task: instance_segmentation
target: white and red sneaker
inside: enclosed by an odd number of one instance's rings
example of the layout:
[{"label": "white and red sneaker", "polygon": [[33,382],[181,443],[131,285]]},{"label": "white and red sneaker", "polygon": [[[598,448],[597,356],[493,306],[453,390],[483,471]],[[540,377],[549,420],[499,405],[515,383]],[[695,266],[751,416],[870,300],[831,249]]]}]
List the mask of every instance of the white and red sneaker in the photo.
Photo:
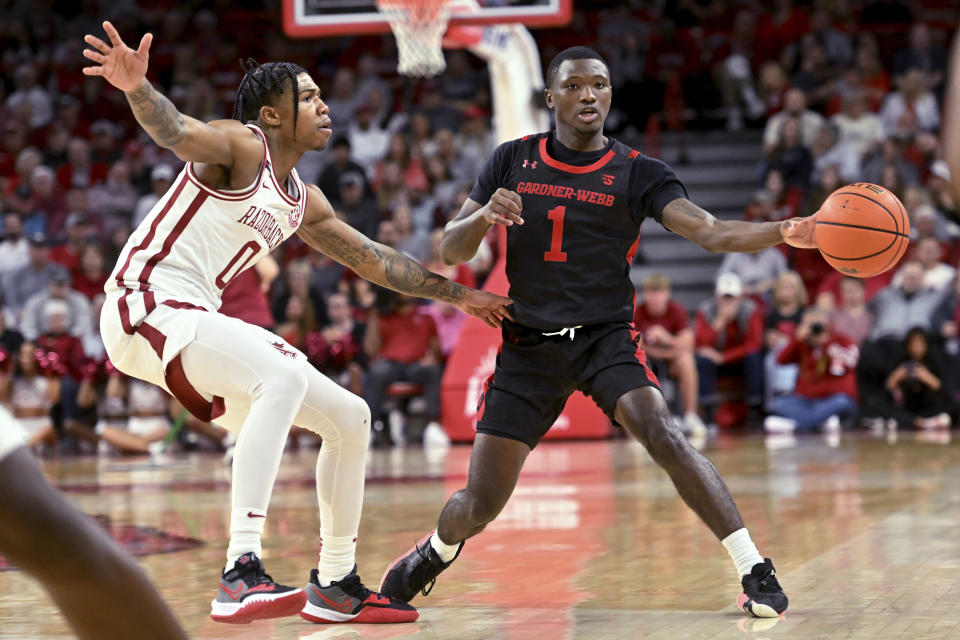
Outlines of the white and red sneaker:
[{"label": "white and red sneaker", "polygon": [[418,618],[419,614],[415,608],[394,598],[390,598],[369,590],[362,583],[354,567],[353,571],[341,580],[332,582],[327,588],[319,585],[317,569],[312,570],[309,583],[306,587],[307,601],[300,614],[303,619],[316,623],[390,623],[413,622]]},{"label": "white and red sneaker", "polygon": [[307,597],[301,589],[277,584],[264,570],[262,562],[252,551],[238,558],[231,570],[223,573],[220,579],[218,594],[212,602],[211,617],[214,621],[227,623],[244,624],[257,620],[294,615],[300,611],[306,602]]}]

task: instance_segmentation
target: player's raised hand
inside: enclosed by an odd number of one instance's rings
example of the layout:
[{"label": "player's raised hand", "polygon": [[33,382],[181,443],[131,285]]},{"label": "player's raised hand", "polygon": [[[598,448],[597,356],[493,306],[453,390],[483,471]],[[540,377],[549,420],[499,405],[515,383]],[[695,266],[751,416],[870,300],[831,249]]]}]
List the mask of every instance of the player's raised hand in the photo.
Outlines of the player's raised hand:
[{"label": "player's raised hand", "polygon": [[513,303],[511,299],[488,292],[476,290],[469,290],[464,298],[457,305],[463,312],[480,319],[491,327],[501,327],[501,318],[513,319],[506,307]]},{"label": "player's raised hand", "polygon": [[96,65],[83,68],[83,74],[90,76],[102,76],[115,87],[123,91],[129,91],[135,89],[145,77],[148,64],[148,54],[152,39],[152,34],[148,33],[143,36],[137,50],[131,49],[123,42],[114,26],[108,21],[103,21],[103,28],[110,41],[110,45],[94,35],[86,34],[84,41],[94,49],[84,49],[84,56],[93,61]]},{"label": "player's raised hand", "polygon": [[487,223],[508,226],[515,224],[523,225],[522,212],[522,200],[519,194],[504,188],[498,188],[496,192],[491,196],[490,201],[478,211]]},{"label": "player's raised hand", "polygon": [[784,221],[781,231],[784,242],[794,247],[809,249],[816,249],[817,245],[814,232],[817,214],[806,217],[792,218]]}]

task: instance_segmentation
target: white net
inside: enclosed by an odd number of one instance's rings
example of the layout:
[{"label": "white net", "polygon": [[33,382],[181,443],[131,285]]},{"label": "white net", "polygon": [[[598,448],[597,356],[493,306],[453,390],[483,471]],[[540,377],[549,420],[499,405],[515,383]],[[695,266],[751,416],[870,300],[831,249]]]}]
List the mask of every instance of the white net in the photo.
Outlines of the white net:
[{"label": "white net", "polygon": [[446,66],[442,48],[442,41],[452,9],[452,2],[448,0],[377,0],[377,8],[386,17],[397,41],[399,58],[398,72],[404,75],[424,77],[435,76],[442,72]]}]

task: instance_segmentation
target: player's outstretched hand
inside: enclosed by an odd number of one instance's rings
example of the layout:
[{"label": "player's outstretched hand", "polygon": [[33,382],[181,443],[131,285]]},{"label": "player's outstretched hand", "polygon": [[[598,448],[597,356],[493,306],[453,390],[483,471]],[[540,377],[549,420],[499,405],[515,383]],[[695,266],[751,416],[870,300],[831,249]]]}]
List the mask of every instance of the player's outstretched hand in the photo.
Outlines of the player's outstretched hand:
[{"label": "player's outstretched hand", "polygon": [[152,34],[148,33],[143,36],[137,50],[130,49],[121,39],[115,27],[108,21],[104,21],[102,26],[112,44],[107,43],[95,36],[88,34],[83,38],[93,49],[84,49],[84,56],[93,61],[96,65],[83,68],[83,74],[90,76],[102,76],[119,90],[128,91],[135,89],[145,77],[148,64],[148,54],[152,39]]},{"label": "player's outstretched hand", "polygon": [[781,231],[784,242],[794,247],[808,249],[813,249],[817,248],[814,232],[817,214],[815,214],[807,217],[793,218],[784,221]]},{"label": "player's outstretched hand", "polygon": [[469,290],[465,297],[457,306],[466,313],[480,319],[491,327],[501,327],[501,318],[513,319],[506,307],[514,302],[511,299],[488,292],[476,290]]},{"label": "player's outstretched hand", "polygon": [[479,210],[485,221],[490,224],[501,224],[505,226],[511,226],[515,224],[523,225],[522,212],[522,199],[518,193],[499,187],[496,192],[492,195],[489,202]]}]

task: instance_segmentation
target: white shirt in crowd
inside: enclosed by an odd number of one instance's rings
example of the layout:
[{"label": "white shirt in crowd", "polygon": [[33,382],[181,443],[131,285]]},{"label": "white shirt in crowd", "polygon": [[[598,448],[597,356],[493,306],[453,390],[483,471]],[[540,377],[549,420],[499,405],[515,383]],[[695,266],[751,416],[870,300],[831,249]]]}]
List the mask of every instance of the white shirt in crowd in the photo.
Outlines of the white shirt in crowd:
[{"label": "white shirt in crowd", "polygon": [[[933,268],[925,270],[924,274],[923,283],[924,288],[939,291],[947,291],[952,284],[957,274],[957,270],[953,267],[947,264],[941,262],[936,264]],[[903,279],[901,268],[897,273],[891,283],[895,287],[900,287]]]},{"label": "white shirt in crowd", "polygon": [[852,118],[844,113],[836,113],[831,120],[838,130],[840,143],[849,145],[855,149],[857,154],[861,156],[875,145],[885,139],[882,121],[875,113],[864,113],[858,118]]},{"label": "white shirt in crowd", "polygon": [[15,241],[6,240],[0,243],[0,274],[4,274],[12,272],[25,266],[29,261],[29,246],[26,238],[22,237]]},{"label": "white shirt in crowd", "polygon": [[[891,136],[899,131],[899,121],[902,115],[912,107],[907,103],[903,95],[897,92],[893,92],[886,97],[880,111],[880,115],[887,137]],[[932,92],[927,92],[916,100],[912,106],[918,128],[927,131],[934,131],[939,127],[940,119],[939,110],[936,99]]]}]

